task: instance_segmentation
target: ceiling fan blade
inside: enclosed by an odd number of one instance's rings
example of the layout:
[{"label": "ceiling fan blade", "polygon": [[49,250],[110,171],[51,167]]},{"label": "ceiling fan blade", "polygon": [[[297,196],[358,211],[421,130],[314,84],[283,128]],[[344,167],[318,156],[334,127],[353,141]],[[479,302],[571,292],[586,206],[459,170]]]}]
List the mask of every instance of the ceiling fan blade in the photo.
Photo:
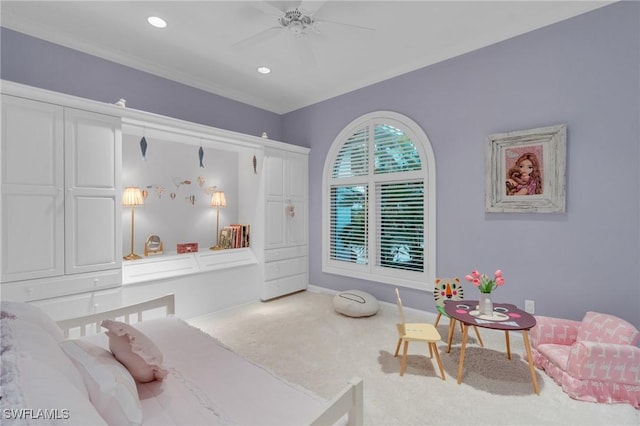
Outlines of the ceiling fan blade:
[{"label": "ceiling fan blade", "polygon": [[283,10],[276,6],[265,0],[266,1],[251,2],[250,5],[268,15],[270,15],[278,18],[282,16],[286,11],[286,9]]},{"label": "ceiling fan blade", "polygon": [[322,1],[308,0],[302,0],[299,5],[298,8],[303,10],[307,12],[312,16],[316,14],[325,4],[326,0]]},{"label": "ceiling fan blade", "polygon": [[346,23],[330,20],[320,19],[314,20],[315,23],[322,23],[320,24],[327,23],[334,24],[338,25],[345,26],[357,29],[369,31],[376,31],[375,28]]},{"label": "ceiling fan blade", "polygon": [[317,63],[316,58],[313,51],[312,44],[310,41],[308,36],[303,36],[301,37],[294,37],[294,41],[296,46],[297,54],[301,65],[310,68],[316,67]]},{"label": "ceiling fan blade", "polygon": [[252,45],[263,43],[279,35],[283,29],[280,27],[272,27],[257,33],[249,37],[232,44],[232,47],[239,48],[244,48],[248,47]]}]

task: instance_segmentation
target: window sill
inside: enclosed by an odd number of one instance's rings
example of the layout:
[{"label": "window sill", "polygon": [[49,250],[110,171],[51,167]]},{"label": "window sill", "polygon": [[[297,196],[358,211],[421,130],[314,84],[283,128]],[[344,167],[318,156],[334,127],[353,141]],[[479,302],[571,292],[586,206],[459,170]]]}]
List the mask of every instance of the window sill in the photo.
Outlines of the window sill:
[{"label": "window sill", "polygon": [[426,272],[412,272],[393,270],[385,270],[385,268],[374,268],[374,272],[369,272],[369,268],[364,265],[347,264],[338,266],[334,265],[335,261],[328,264],[323,265],[322,272],[335,275],[352,278],[377,282],[407,288],[422,290],[432,290],[435,277]]}]

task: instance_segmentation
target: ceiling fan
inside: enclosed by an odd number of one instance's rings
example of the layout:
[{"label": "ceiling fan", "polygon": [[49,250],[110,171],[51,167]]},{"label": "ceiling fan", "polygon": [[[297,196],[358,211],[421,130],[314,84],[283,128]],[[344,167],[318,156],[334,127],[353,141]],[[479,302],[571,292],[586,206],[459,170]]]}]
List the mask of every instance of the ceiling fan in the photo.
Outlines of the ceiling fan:
[{"label": "ceiling fan", "polygon": [[268,1],[252,2],[251,5],[266,14],[275,18],[276,25],[259,32],[233,44],[233,47],[243,48],[262,43],[281,35],[293,37],[296,42],[301,55],[301,61],[314,65],[315,61],[309,39],[322,32],[318,26],[325,23],[338,25],[355,29],[370,31],[375,31],[375,29],[363,26],[331,20],[317,18],[316,14],[325,5],[326,1],[309,1],[301,0],[297,6],[278,7]]}]

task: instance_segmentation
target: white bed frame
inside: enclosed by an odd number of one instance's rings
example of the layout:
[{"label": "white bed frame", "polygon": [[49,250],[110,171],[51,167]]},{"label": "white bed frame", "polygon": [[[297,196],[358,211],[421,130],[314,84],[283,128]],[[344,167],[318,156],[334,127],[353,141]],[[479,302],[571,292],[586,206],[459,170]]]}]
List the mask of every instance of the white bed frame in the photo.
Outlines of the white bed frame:
[{"label": "white bed frame", "polygon": [[[99,333],[101,329],[100,323],[106,319],[119,320],[130,324],[135,317],[134,323],[142,321],[145,312],[154,311],[164,308],[166,316],[175,314],[175,297],[173,293],[164,296],[124,307],[80,317],[63,320],[56,322],[68,338],[72,332],[77,333],[81,336]],[[332,425],[338,423],[346,413],[348,426],[363,426],[363,379],[354,376],[348,383],[333,399],[329,401],[324,409],[309,425],[314,426]]]}]

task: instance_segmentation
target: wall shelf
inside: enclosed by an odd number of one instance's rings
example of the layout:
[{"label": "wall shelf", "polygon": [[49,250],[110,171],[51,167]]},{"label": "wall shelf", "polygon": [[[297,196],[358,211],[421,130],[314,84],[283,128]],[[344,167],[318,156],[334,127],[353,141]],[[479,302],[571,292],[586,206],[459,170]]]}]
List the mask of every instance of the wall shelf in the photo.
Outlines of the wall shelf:
[{"label": "wall shelf", "polygon": [[132,261],[124,261],[123,266],[123,285],[127,285],[207,272],[217,270],[235,268],[248,265],[257,264],[258,260],[250,248],[235,249],[178,254],[174,252],[161,255],[152,256]]}]

